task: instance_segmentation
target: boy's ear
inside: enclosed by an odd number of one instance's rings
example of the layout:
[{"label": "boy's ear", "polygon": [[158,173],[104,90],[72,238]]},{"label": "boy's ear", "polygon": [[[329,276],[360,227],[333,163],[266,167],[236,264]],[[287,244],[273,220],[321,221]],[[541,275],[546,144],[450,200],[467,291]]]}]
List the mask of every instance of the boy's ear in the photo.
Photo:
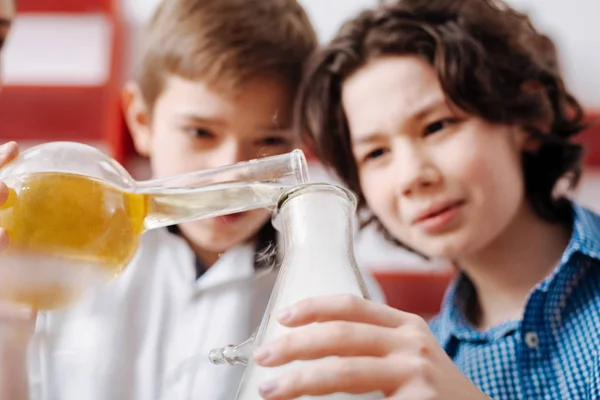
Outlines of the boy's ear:
[{"label": "boy's ear", "polygon": [[151,128],[150,113],[145,101],[137,84],[129,81],[125,86],[122,92],[122,101],[126,122],[129,130],[132,137],[133,143],[138,154],[144,157],[149,157],[151,149]]},{"label": "boy's ear", "polygon": [[529,153],[533,153],[537,152],[540,148],[542,143],[540,139],[536,137],[531,134],[525,134],[522,141],[521,146],[522,150]]}]

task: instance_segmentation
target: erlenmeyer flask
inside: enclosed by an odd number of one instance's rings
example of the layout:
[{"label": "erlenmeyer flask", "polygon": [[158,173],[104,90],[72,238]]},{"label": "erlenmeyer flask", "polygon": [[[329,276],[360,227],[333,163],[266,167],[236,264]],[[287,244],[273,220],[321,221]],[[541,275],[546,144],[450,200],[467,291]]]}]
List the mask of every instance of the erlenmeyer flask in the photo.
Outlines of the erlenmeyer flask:
[{"label": "erlenmeyer flask", "polygon": [[[281,367],[267,368],[255,364],[251,358],[252,350],[263,343],[270,342],[294,329],[303,329],[283,327],[272,315],[281,309],[303,299],[320,296],[339,294],[352,294],[369,298],[363,278],[357,266],[353,249],[353,232],[352,225],[356,204],[355,196],[347,190],[331,184],[312,183],[301,185],[286,192],[281,198],[274,217],[274,225],[282,234],[284,245],[284,257],[276,283],[260,327],[255,335],[240,345],[232,345],[213,350],[209,356],[212,363],[219,364],[248,364],[236,400],[261,400],[258,389],[261,384],[277,377],[287,371],[308,365],[312,361],[297,361]],[[333,395],[314,397],[302,397],[301,399],[354,400],[371,400],[384,398],[381,393],[354,395],[338,393]]]},{"label": "erlenmeyer flask", "polygon": [[285,189],[307,181],[306,159],[300,149],[290,153],[172,177],[141,182],[135,181],[121,165],[95,148],[83,144],[67,142],[53,142],[34,147],[24,152],[14,161],[0,171],[0,178],[8,185],[10,193],[7,203],[0,208],[0,226],[8,231],[10,243],[7,251],[0,255],[0,298],[13,302],[29,305],[39,310],[59,308],[74,302],[89,288],[110,280],[119,275],[135,254],[143,231],[196,219],[219,216],[259,208],[274,206]]}]

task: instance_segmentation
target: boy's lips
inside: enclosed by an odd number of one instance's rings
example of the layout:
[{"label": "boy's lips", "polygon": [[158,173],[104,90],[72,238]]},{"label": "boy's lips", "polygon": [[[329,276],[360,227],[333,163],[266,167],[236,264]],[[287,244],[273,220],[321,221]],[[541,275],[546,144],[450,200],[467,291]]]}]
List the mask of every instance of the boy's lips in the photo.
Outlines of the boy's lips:
[{"label": "boy's lips", "polygon": [[222,224],[231,224],[236,222],[240,220],[245,214],[245,212],[240,212],[238,213],[230,214],[214,218],[216,222]]},{"label": "boy's lips", "polygon": [[465,202],[463,199],[458,201],[453,201],[437,203],[421,212],[417,216],[413,221],[413,225],[419,226],[429,233],[433,233],[442,230],[450,224],[455,219]]}]

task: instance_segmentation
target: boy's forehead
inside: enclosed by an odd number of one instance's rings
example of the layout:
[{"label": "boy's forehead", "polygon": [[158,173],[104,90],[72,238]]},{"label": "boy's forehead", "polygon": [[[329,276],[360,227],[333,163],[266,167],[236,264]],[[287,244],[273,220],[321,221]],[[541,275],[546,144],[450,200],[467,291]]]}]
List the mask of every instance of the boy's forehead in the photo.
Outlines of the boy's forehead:
[{"label": "boy's forehead", "polygon": [[[398,56],[381,58],[373,61],[355,73],[346,80],[342,89],[342,100],[345,106],[350,105],[357,109],[370,108],[376,110],[381,110],[382,106],[392,110],[396,110],[395,114],[413,117],[417,116],[425,110],[434,106],[446,104],[445,95],[435,71],[429,64],[416,57],[408,56]],[[376,97],[371,96],[372,93],[379,93]]]},{"label": "boy's forehead", "polygon": [[191,91],[195,91],[199,90],[204,94],[221,97],[230,101],[243,99],[243,98],[254,95],[258,92],[274,92],[281,96],[295,97],[295,87],[291,87],[289,83],[284,79],[276,75],[263,75],[246,77],[242,76],[237,76],[233,73],[220,75],[209,77],[188,77],[173,73],[167,73],[166,76],[164,89],[169,88],[177,88],[182,91],[185,88]]},{"label": "boy's forehead", "polygon": [[224,122],[232,117],[244,119],[251,118],[264,119],[268,117],[275,125],[291,118],[293,95],[288,88],[274,80],[270,80],[265,78],[248,81],[233,88],[228,87],[201,80],[189,80],[172,74],[165,81],[162,93],[157,100],[156,106],[169,109],[175,114],[181,117],[194,117],[198,119],[210,119],[214,122]]}]

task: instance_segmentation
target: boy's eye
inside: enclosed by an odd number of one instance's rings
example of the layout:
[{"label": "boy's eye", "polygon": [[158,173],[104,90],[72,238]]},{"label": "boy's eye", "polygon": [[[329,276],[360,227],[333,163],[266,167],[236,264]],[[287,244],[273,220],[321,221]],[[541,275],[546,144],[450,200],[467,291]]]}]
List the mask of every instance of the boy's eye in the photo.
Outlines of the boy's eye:
[{"label": "boy's eye", "polygon": [[205,129],[199,128],[195,128],[190,130],[190,133],[194,136],[198,138],[213,138],[215,135],[210,131]]},{"label": "boy's eye", "polygon": [[367,153],[364,157],[364,162],[376,159],[386,154],[387,150],[384,148],[377,148]]},{"label": "boy's eye", "polygon": [[447,118],[448,119],[443,119],[432,123],[426,126],[424,134],[425,136],[436,133],[444,129],[453,124],[453,123],[457,121],[455,119]]},{"label": "boy's eye", "polygon": [[267,137],[260,139],[259,143],[262,145],[267,146],[279,146],[286,145],[288,144],[288,140],[282,137]]}]

